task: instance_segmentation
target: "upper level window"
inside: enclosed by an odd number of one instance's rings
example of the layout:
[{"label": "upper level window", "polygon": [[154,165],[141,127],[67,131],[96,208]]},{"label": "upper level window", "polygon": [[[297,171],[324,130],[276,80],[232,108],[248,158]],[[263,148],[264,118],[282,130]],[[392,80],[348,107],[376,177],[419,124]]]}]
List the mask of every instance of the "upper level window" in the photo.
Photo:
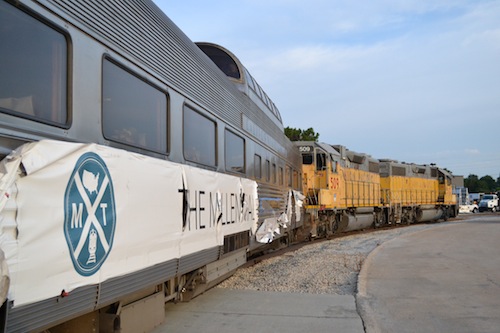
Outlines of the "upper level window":
[{"label": "upper level window", "polygon": [[184,106],[183,138],[184,156],[186,160],[213,167],[216,166],[216,123],[187,106]]},{"label": "upper level window", "polygon": [[166,154],[167,150],[167,98],[165,93],[109,60],[104,59],[103,64],[103,129],[104,135],[107,139],[156,152]]},{"label": "upper level window", "polygon": [[0,111],[48,123],[64,125],[68,122],[67,100],[68,90],[67,80],[68,54],[68,47],[65,35],[52,27],[30,16],[24,12],[3,1],[0,4]]},{"label": "upper level window", "polygon": [[225,132],[225,162],[226,170],[231,171],[243,173],[245,172],[245,144],[244,139],[237,135],[227,130]]},{"label": "upper level window", "polygon": [[210,45],[199,43],[198,46],[227,76],[237,79],[241,79],[241,75],[237,65],[233,58],[227,53],[218,47],[214,45]]}]

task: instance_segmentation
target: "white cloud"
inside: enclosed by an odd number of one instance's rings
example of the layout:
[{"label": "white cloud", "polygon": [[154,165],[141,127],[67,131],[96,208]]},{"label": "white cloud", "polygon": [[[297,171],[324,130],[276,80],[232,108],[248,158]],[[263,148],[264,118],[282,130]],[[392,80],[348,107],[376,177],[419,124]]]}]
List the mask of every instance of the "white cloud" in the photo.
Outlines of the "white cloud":
[{"label": "white cloud", "polygon": [[479,155],[480,153],[479,149],[474,148],[470,149],[472,148],[468,148],[464,149],[464,152],[468,155]]},{"label": "white cloud", "polygon": [[[284,0],[271,1],[258,0],[235,2],[224,1],[208,2],[189,0],[178,2],[157,0],[168,14],[192,39],[220,43],[236,54],[278,106],[286,125],[294,127],[312,127],[321,135],[319,140],[342,144],[353,150],[368,153],[379,158],[385,157],[419,163],[437,163],[459,173],[496,174],[500,171],[500,155],[491,156],[483,152],[499,152],[498,127],[500,123],[500,12],[500,1],[448,0],[444,1],[418,0],[383,0],[375,1],[325,0],[298,1]],[[480,151],[469,147],[480,142]]]}]

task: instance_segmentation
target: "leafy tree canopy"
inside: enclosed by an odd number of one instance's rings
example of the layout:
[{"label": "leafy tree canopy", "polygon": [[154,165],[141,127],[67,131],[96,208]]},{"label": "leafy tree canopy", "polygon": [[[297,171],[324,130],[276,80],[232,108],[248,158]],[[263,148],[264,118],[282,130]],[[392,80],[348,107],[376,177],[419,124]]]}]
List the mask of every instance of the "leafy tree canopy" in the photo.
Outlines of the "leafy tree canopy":
[{"label": "leafy tree canopy", "polygon": [[490,193],[495,192],[500,190],[500,176],[496,181],[489,175],[478,178],[478,175],[470,174],[464,181],[464,186],[468,188],[469,193]]},{"label": "leafy tree canopy", "polygon": [[318,141],[319,135],[319,133],[316,133],[313,128],[309,128],[305,130],[303,130],[295,128],[286,127],[285,130],[285,135],[292,141],[314,141],[314,142]]}]

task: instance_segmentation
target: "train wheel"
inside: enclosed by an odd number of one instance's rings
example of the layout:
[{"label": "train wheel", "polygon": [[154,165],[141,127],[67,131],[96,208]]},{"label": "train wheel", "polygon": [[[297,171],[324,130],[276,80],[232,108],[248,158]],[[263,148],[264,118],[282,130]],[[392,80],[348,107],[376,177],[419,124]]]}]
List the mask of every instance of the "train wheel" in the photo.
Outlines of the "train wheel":
[{"label": "train wheel", "polygon": [[449,213],[448,209],[446,209],[443,216],[443,221],[447,222],[445,221],[447,221],[449,217]]},{"label": "train wheel", "polygon": [[334,218],[331,224],[332,235],[333,234],[334,234],[338,232],[338,222],[336,218]]}]

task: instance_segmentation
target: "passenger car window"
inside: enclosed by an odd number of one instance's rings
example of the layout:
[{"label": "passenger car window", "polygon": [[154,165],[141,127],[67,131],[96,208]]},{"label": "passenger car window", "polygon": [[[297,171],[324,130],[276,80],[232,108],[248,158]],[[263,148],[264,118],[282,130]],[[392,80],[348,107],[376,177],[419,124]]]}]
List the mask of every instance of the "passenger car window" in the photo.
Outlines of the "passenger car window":
[{"label": "passenger car window", "polygon": [[260,179],[262,176],[262,169],[261,156],[260,156],[256,154],[254,156],[254,174],[255,178]]},{"label": "passenger car window", "polygon": [[291,167],[287,166],[286,169],[286,177],[287,181],[286,183],[288,187],[292,187],[292,171]]},{"label": "passenger car window", "polygon": [[68,89],[67,81],[68,71],[68,47],[65,35],[61,32],[2,1],[0,7],[0,110],[5,113],[9,113],[19,116],[57,125],[66,125],[68,121],[67,101]]},{"label": "passenger car window", "polygon": [[245,151],[245,144],[244,139],[237,135],[227,130],[225,132],[225,162],[226,170],[235,172],[244,173],[245,171],[245,157],[244,159]]},{"label": "passenger car window", "polygon": [[216,166],[216,126],[215,122],[204,116],[187,106],[184,106],[183,143],[184,156],[186,160],[209,166]]},{"label": "passenger car window", "polygon": [[276,164],[273,163],[272,168],[272,183],[276,183],[276,173],[277,171]]},{"label": "passenger car window", "polygon": [[268,160],[266,160],[266,181],[270,182],[271,178],[271,172],[270,161]]},{"label": "passenger car window", "polygon": [[103,129],[104,135],[107,139],[156,152],[166,154],[167,150],[167,97],[165,93],[109,60],[104,58],[103,63]]}]

